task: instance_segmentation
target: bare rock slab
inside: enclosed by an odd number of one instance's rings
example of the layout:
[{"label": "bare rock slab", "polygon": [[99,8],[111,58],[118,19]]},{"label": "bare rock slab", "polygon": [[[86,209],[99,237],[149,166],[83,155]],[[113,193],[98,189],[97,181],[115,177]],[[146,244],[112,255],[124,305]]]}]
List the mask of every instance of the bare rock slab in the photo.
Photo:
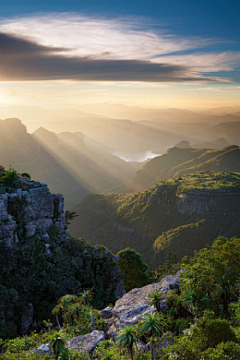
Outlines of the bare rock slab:
[{"label": "bare rock slab", "polygon": [[[173,275],[169,275],[165,277],[158,283],[150,284],[146,286],[141,288],[137,288],[133,289],[124,295],[123,297],[116,301],[115,305],[112,311],[115,317],[108,331],[108,336],[113,337],[116,335],[119,329],[128,325],[131,324],[133,325],[138,323],[143,315],[154,312],[155,308],[149,305],[149,300],[148,295],[153,292],[160,291],[164,294],[166,294],[171,290],[180,288],[180,280],[181,270],[177,274]],[[161,308],[162,310],[166,309],[166,305],[163,300]]]},{"label": "bare rock slab", "polygon": [[73,338],[69,341],[68,346],[69,349],[86,352],[90,354],[96,348],[98,343],[101,341],[105,340],[105,336],[103,331],[94,330],[94,331],[85,335],[81,335]]}]

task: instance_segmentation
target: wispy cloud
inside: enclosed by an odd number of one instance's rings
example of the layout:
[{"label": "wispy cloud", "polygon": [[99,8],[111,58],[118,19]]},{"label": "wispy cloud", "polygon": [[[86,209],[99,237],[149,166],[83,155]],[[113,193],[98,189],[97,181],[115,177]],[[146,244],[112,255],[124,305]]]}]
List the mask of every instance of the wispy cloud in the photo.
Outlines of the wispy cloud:
[{"label": "wispy cloud", "polygon": [[151,25],[142,27],[142,23],[134,19],[107,19],[83,16],[72,13],[52,13],[32,16],[0,20],[0,31],[1,35],[0,44],[1,54],[0,63],[1,67],[0,80],[53,80],[62,79],[86,81],[131,81],[166,82],[204,82],[229,81],[229,79],[205,74],[221,71],[230,71],[234,69],[240,56],[236,53],[203,53],[183,55],[179,52],[199,50],[218,41],[214,39],[204,39],[188,37],[179,37],[166,32],[153,31]]},{"label": "wispy cloud", "polygon": [[207,53],[198,52],[196,53],[178,56],[176,55],[169,56],[165,56],[157,60],[162,63],[169,63],[180,66],[183,65],[187,66],[192,69],[192,71],[203,73],[210,73],[222,71],[226,71],[226,72],[234,70],[240,63],[240,52],[225,52],[217,53],[219,52]]},{"label": "wispy cloud", "polygon": [[134,19],[107,19],[82,16],[77,14],[61,13],[52,13],[47,15],[39,15],[12,19],[8,19],[0,21],[0,32],[8,33],[19,36],[45,46],[63,47],[68,49],[65,54],[78,56],[82,57],[87,56],[102,59],[148,60],[156,56],[190,49],[199,48],[211,44],[217,40],[207,39],[185,38],[165,33],[167,32],[160,33],[146,28],[142,29],[143,24]]}]

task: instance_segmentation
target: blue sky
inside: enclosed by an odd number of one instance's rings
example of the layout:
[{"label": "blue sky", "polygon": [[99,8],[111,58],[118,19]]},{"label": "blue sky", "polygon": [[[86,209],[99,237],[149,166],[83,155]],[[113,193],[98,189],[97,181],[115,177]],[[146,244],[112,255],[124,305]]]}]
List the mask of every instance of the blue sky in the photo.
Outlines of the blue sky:
[{"label": "blue sky", "polygon": [[27,86],[24,82],[31,81],[36,88],[39,81],[71,81],[78,82],[82,89],[92,83],[95,88],[104,83],[104,92],[108,88],[111,93],[113,89],[119,89],[119,94],[123,93],[123,82],[131,88],[135,87],[136,93],[145,86],[147,92],[153,83],[152,92],[156,93],[157,83],[162,88],[175,85],[175,94],[181,85],[185,92],[187,86],[198,91],[209,83],[212,90],[216,89],[223,98],[224,89],[231,90],[235,103],[237,98],[235,92],[239,91],[239,70],[240,2],[236,0],[125,0],[100,1],[48,0],[35,1],[23,0],[10,1],[0,0],[0,51],[5,54],[2,61],[3,76],[0,80],[5,81],[2,85],[3,91],[8,92],[9,86],[7,82],[16,83],[13,93],[17,93],[16,88]]},{"label": "blue sky", "polygon": [[99,15],[111,17],[124,16],[144,16],[149,17],[156,21],[156,26],[165,27],[170,27],[172,31],[179,34],[186,35],[221,37],[234,41],[239,41],[239,34],[240,30],[239,19],[240,14],[239,12],[240,4],[239,0],[136,0],[103,0],[91,1],[67,0],[43,0],[39,1],[27,0],[1,0],[0,5],[0,16],[4,17],[17,16],[23,14],[29,14],[39,12],[50,12],[55,11],[59,12],[70,11],[75,11],[83,13],[87,15]]}]

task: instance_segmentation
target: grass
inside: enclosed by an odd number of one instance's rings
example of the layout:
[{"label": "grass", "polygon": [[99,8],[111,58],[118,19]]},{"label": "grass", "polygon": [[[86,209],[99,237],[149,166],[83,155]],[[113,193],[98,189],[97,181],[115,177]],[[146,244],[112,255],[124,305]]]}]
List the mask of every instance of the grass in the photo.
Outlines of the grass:
[{"label": "grass", "polygon": [[195,174],[184,175],[158,183],[157,186],[165,185],[172,186],[177,186],[179,191],[194,190],[209,190],[232,189],[237,187],[240,188],[240,173],[222,172],[212,172],[208,171],[204,172],[203,171]]}]

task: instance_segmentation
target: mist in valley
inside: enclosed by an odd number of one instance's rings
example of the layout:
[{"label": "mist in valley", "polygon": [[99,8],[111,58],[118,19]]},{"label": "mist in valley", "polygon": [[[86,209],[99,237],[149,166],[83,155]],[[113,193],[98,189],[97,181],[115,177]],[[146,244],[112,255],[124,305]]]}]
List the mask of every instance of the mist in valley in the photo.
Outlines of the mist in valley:
[{"label": "mist in valley", "polygon": [[132,107],[121,104],[110,104],[104,103],[66,109],[46,109],[39,107],[16,106],[0,106],[0,139],[0,163],[7,168],[11,165],[19,172],[29,172],[33,179],[48,183],[52,192],[63,193],[67,209],[79,202],[89,193],[110,192],[132,192],[144,189],[135,184],[134,180],[146,163],[150,162],[164,154],[171,148],[176,146],[180,148],[219,149],[232,145],[240,145],[240,107],[226,107],[197,111],[178,109],[164,109]]}]

